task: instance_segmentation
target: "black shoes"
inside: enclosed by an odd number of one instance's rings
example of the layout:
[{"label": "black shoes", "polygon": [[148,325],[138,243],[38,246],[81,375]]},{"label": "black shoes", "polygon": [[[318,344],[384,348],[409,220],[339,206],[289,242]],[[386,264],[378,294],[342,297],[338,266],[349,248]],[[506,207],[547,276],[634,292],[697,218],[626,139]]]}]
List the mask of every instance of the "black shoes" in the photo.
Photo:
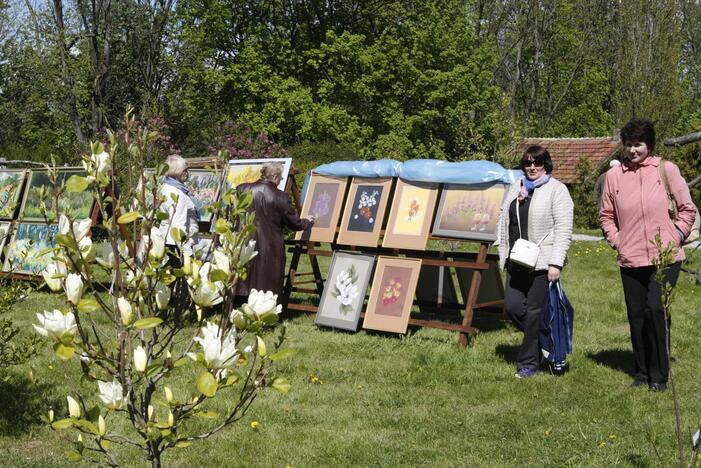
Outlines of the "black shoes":
[{"label": "black shoes", "polygon": [[666,383],[650,383],[649,388],[650,391],[655,392],[661,392],[666,391],[667,387]]}]

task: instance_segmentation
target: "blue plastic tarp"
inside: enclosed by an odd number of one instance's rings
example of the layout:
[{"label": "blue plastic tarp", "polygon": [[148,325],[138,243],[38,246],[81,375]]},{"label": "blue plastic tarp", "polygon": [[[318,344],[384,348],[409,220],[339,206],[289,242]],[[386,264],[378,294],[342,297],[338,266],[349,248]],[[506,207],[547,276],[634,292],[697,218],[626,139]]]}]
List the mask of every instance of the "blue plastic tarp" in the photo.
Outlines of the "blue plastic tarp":
[{"label": "blue plastic tarp", "polygon": [[[510,184],[520,179],[524,174],[519,170],[509,170],[494,162],[481,160],[475,161],[451,162],[439,160],[423,159],[417,159],[401,162],[389,159],[374,161],[339,161],[319,166],[311,171],[315,173],[331,176],[386,177],[400,177],[406,180],[420,182],[448,183],[470,185],[500,182]],[[302,192],[302,201],[306,194],[309,178],[307,174]]]}]

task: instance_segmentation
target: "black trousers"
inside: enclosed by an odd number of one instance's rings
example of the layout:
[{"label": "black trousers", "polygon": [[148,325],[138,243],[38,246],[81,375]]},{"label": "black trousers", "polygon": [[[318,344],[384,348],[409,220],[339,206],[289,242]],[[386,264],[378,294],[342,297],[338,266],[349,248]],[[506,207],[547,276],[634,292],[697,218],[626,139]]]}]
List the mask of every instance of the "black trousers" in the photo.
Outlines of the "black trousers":
[{"label": "black trousers", "polygon": [[[620,268],[630,330],[631,340],[635,363],[635,379],[652,383],[667,383],[669,371],[669,327],[672,321],[666,321],[662,301],[662,285],[655,280],[655,266],[647,266],[635,268]],[[681,261],[673,264],[664,271],[666,281],[672,286],[676,285],[681,267]]]},{"label": "black trousers", "polygon": [[505,309],[515,326],[525,334],[517,356],[517,369],[525,368],[537,370],[540,365],[541,357],[539,342],[539,332],[541,311],[544,305],[548,290],[547,271],[536,271],[514,270],[507,270],[505,294]]}]

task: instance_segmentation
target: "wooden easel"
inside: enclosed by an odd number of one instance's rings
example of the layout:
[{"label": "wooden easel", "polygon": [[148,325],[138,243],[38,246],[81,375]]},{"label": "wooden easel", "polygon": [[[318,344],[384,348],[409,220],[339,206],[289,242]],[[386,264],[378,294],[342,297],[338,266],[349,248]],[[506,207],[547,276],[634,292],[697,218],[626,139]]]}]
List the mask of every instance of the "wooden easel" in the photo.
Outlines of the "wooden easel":
[{"label": "wooden easel", "polygon": [[[459,345],[465,347],[468,343],[468,339],[476,330],[472,326],[475,310],[490,307],[503,307],[503,299],[480,303],[477,300],[481,285],[483,272],[489,269],[487,258],[489,243],[481,242],[475,259],[469,259],[475,255],[464,252],[421,251],[405,249],[392,249],[380,247],[369,248],[365,247],[342,246],[331,242],[331,250],[323,249],[318,242],[289,240],[285,243],[290,246],[288,250],[292,255],[285,283],[281,302],[286,309],[307,312],[317,312],[318,306],[303,304],[291,301],[292,292],[297,292],[317,295],[320,301],[324,287],[324,282],[318,262],[317,256],[331,257],[336,249],[350,250],[368,254],[397,256],[401,255],[422,260],[422,265],[452,268],[464,268],[473,271],[469,289],[463,295],[463,304],[436,304],[437,308],[444,310],[465,310],[460,324],[436,319],[421,319],[410,317],[409,325],[456,331],[459,333]],[[287,185],[287,190],[296,202],[298,212],[301,212],[301,199],[294,175],[299,172],[292,172]],[[302,254],[308,256],[312,268],[312,272],[297,272]],[[470,242],[458,239],[430,236],[428,239]],[[313,276],[312,280],[296,281],[300,276]],[[299,286],[313,284],[313,288]],[[366,314],[362,311],[361,318]]]}]

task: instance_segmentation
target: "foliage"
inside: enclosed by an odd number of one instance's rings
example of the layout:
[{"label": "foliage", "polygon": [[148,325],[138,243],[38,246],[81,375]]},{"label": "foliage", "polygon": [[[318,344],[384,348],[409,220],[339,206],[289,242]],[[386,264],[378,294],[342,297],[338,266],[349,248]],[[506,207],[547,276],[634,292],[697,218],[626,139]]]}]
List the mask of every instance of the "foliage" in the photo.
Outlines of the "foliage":
[{"label": "foliage", "polygon": [[8,318],[8,314],[13,311],[17,303],[24,299],[33,289],[26,284],[15,281],[10,281],[5,277],[0,280],[0,369],[4,370],[8,366],[21,364],[26,362],[33,358],[37,353],[38,340],[36,336],[25,336],[15,324],[12,319]]},{"label": "foliage", "polygon": [[577,182],[574,186],[572,192],[572,197],[574,205],[574,227],[593,229],[600,227],[598,212],[598,200],[595,193],[595,187],[600,174],[594,171],[591,162],[585,158],[581,158],[576,166]]},{"label": "foliage", "polygon": [[[166,201],[160,194],[160,176],[166,169],[161,165],[151,177],[144,177],[144,158],[158,134],[138,125],[128,112],[121,137],[109,132],[109,152],[98,142],[91,144],[91,154],[83,158],[87,177],[75,175],[54,192],[57,199],[63,192],[92,193],[99,204],[107,241],[95,245],[87,235],[92,220],[75,218],[56,209],[60,222],[52,261],[43,276],[50,289],[65,293],[65,306],[37,315],[36,331],[51,340],[56,356],[69,364],[79,360],[84,379],[92,383],[90,392],[71,391],[67,398],[69,414],[51,409],[43,418],[53,429],[78,431],[78,440],[68,454],[70,461],[91,460],[115,466],[119,463],[112,445],[125,444],[138,448],[153,466],[161,466],[162,453],[209,437],[242,418],[261,391],[269,386],[286,393],[290,387],[286,379],[273,373],[271,363],[290,354],[280,349],[286,332],[280,327],[271,345],[266,344],[267,329],[276,325],[280,311],[275,294],[252,290],[247,303],[234,308],[234,291],[239,278],[245,274],[246,263],[256,255],[254,241],[249,240],[254,228],[252,216],[245,214],[251,202],[250,194],[237,197],[233,189],[206,209],[216,216],[214,239],[204,261],[192,256],[184,231],[165,223],[177,245],[176,252],[167,247],[160,226],[169,218],[160,205]],[[105,189],[113,183],[109,173],[122,157],[126,162],[128,183],[120,198],[108,197]],[[188,397],[172,391],[168,381],[183,373],[189,380]],[[213,398],[226,398],[231,405],[220,415],[208,409]],[[121,243],[120,225],[133,227],[125,242],[137,249],[133,257]],[[191,319],[196,326],[194,330],[182,325]],[[191,315],[187,304],[194,301],[195,314]],[[103,284],[98,278],[107,276],[111,284]],[[54,184],[57,176],[55,169],[49,172]]]},{"label": "foliage", "polygon": [[262,132],[258,133],[253,131],[251,127],[241,122],[225,121],[212,137],[209,141],[215,142],[208,147],[209,154],[213,156],[223,152],[227,153],[231,159],[251,159],[260,158],[283,157],[287,156],[286,150],[274,142],[266,133]]}]

